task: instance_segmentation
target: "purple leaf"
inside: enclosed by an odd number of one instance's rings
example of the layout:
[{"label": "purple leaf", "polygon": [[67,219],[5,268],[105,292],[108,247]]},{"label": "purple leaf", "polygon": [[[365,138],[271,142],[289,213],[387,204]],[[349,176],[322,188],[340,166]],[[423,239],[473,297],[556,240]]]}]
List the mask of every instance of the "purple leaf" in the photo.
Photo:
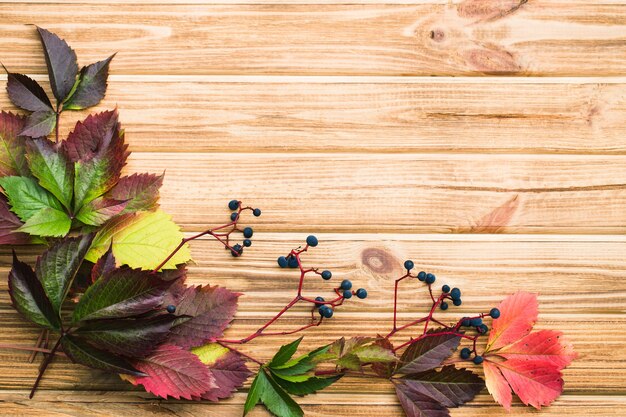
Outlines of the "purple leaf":
[{"label": "purple leaf", "polygon": [[93,283],[99,278],[103,275],[108,274],[114,270],[116,266],[116,262],[112,252],[112,247],[109,248],[98,260],[94,265],[91,271],[91,282]]},{"label": "purple leaf", "polygon": [[37,27],[43,47],[52,91],[58,102],[59,103],[63,102],[73,88],[78,70],[76,53],[67,45],[67,43],[56,35],[43,28]]},{"label": "purple leaf", "polygon": [[423,372],[440,366],[443,361],[449,357],[458,346],[460,342],[460,337],[452,334],[441,333],[441,330],[436,330],[427,333],[420,339],[409,346],[404,353],[401,358],[402,367],[396,373],[409,374]]},{"label": "purple leaf", "polygon": [[104,60],[94,63],[82,68],[80,74],[78,84],[75,91],[69,98],[64,105],[64,109],[73,110],[78,110],[83,109],[97,105],[104,97],[106,92],[109,67],[110,62],[115,54]]},{"label": "purple leaf", "polygon": [[41,86],[34,80],[24,74],[10,73],[7,71],[8,75],[7,90],[9,98],[15,105],[23,109],[34,112],[41,111],[53,111],[52,105],[47,95]]},{"label": "purple leaf", "polygon": [[131,212],[143,210],[151,210],[159,206],[157,202],[159,198],[159,189],[163,182],[164,175],[142,174],[132,174],[134,175],[122,177],[115,186],[111,189],[107,195],[109,197],[118,200],[129,201],[124,212]]},{"label": "purple leaf", "polygon": [[73,130],[63,144],[71,161],[76,162],[87,162],[97,156],[104,156],[110,148],[120,154],[119,159],[125,160],[127,155],[126,150],[127,146],[123,143],[123,136],[121,132],[121,126],[118,121],[118,114],[116,110],[89,115],[83,122],[78,122]]},{"label": "purple leaf", "polygon": [[82,206],[76,215],[76,219],[87,225],[100,226],[113,217],[121,213],[125,208],[128,202],[104,198],[103,197],[99,197]]},{"label": "purple leaf", "polygon": [[125,359],[117,355],[95,348],[81,340],[72,336],[66,335],[61,339],[61,345],[64,352],[72,361],[92,368],[104,370],[109,372],[139,376],[145,375],[136,369]]},{"label": "purple leaf", "polygon": [[449,417],[449,410],[443,405],[436,400],[419,392],[413,390],[403,381],[396,384],[395,387],[397,396],[407,417]]},{"label": "purple leaf", "polygon": [[187,348],[198,346],[222,336],[224,331],[232,320],[237,309],[237,300],[240,295],[221,287],[199,286],[185,288],[176,307],[176,315],[191,316],[191,319],[173,328],[168,343],[174,344]]},{"label": "purple leaf", "polygon": [[56,114],[53,110],[36,111],[28,116],[24,128],[20,133],[20,135],[36,138],[44,137],[51,133],[56,124]]},{"label": "purple leaf", "polygon": [[20,132],[24,129],[26,118],[3,110],[0,114],[0,146],[0,172],[0,176],[29,176],[30,172],[25,157],[25,141],[27,138],[20,136]]},{"label": "purple leaf", "polygon": [[458,369],[451,365],[443,367],[441,371],[430,370],[423,373],[410,375],[406,376],[403,380],[404,384],[409,387],[412,391],[421,393],[434,399],[446,407],[456,407],[467,402],[472,400],[485,386],[484,381],[471,371],[464,369]]},{"label": "purple leaf", "polygon": [[7,199],[5,195],[0,193],[0,244],[10,244],[12,245],[27,244],[31,242],[31,238],[28,234],[14,231],[23,225],[23,224],[15,214],[10,211]]},{"label": "purple leaf", "polygon": [[214,364],[208,366],[210,371],[214,378],[217,386],[203,393],[200,398],[215,402],[230,397],[237,389],[241,388],[251,374],[250,370],[247,368],[245,360],[240,355],[233,351],[229,351],[223,356],[216,360]]}]

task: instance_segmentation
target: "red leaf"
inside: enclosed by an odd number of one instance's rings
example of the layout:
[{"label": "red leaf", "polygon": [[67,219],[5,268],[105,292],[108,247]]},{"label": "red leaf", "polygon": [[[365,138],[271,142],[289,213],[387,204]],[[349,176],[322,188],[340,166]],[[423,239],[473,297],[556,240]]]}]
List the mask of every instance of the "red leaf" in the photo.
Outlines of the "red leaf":
[{"label": "red leaf", "polygon": [[508,411],[510,411],[512,400],[512,393],[510,387],[500,371],[496,363],[486,360],[483,364],[485,383],[488,390],[496,402],[500,404]]},{"label": "red leaf", "polygon": [[202,394],[200,398],[215,402],[221,399],[230,397],[238,388],[242,387],[245,382],[251,374],[244,359],[240,355],[233,351],[229,351],[223,356],[216,360],[214,364],[209,365],[209,369],[215,380],[217,387],[211,389]]},{"label": "red leaf", "polygon": [[209,370],[196,355],[178,346],[168,345],[162,345],[150,355],[144,359],[135,362],[134,367],[149,376],[144,377],[126,378],[135,385],[143,385],[146,391],[163,398],[170,396],[177,399],[183,398],[189,400],[217,387],[214,377]]},{"label": "red leaf", "polygon": [[545,361],[560,370],[568,366],[577,356],[571,344],[563,338],[562,332],[551,330],[542,330],[530,334],[513,344],[502,348],[497,354],[507,359],[536,360]]},{"label": "red leaf", "polygon": [[515,342],[530,333],[538,315],[538,304],[536,294],[521,292],[517,293],[504,299],[497,308],[501,311],[501,316],[493,321],[487,345],[486,352],[494,350]]},{"label": "red leaf", "polygon": [[164,174],[160,175],[146,174],[135,174],[120,178],[119,182],[109,191],[108,196],[116,200],[127,201],[126,212],[142,210],[151,210],[158,206],[157,202],[159,198],[159,189],[163,182]]},{"label": "red leaf", "polygon": [[224,331],[232,320],[237,309],[237,300],[240,295],[221,287],[199,286],[192,286],[184,290],[176,307],[176,315],[191,316],[191,319],[173,328],[168,342],[180,346],[187,348],[198,346],[222,336]]}]

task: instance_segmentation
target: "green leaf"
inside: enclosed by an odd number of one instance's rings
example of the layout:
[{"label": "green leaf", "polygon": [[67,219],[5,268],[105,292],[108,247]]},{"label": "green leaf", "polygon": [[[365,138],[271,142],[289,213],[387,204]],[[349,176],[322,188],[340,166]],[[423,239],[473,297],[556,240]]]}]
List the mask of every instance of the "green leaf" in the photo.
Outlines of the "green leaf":
[{"label": "green leaf", "polygon": [[52,208],[44,208],[36,213],[26,221],[24,225],[17,230],[23,232],[33,235],[40,236],[59,237],[67,235],[71,227],[71,221],[66,213]]},{"label": "green leaf", "polygon": [[127,205],[128,202],[108,199],[100,197],[82,206],[80,210],[76,215],[76,219],[87,225],[100,226],[113,217],[121,213]]},{"label": "green leaf", "polygon": [[302,396],[311,394],[324,389],[341,379],[343,375],[339,375],[325,378],[316,377],[307,375],[306,378],[298,378],[291,376],[285,376],[275,372],[273,372],[276,382],[290,394]]},{"label": "green leaf", "polygon": [[263,403],[270,412],[279,417],[301,417],[305,414],[299,406],[280,385],[277,384],[266,372],[264,368],[261,368],[251,386],[244,408],[244,416],[252,410],[259,401]]},{"label": "green leaf", "polygon": [[74,207],[74,211],[78,211],[86,204],[107,192],[117,181],[119,177],[119,172],[114,172],[107,158],[97,157],[85,162],[76,162],[74,168],[74,192],[75,198]]},{"label": "green leaf", "polygon": [[370,363],[383,363],[392,362],[397,360],[391,349],[381,346],[377,338],[355,337],[350,339],[340,338],[329,346],[326,352],[320,353],[315,359],[316,362],[333,362],[340,367],[352,370],[360,370],[363,364]]},{"label": "green leaf", "polygon": [[36,139],[29,142],[27,148],[27,157],[30,169],[34,176],[38,179],[41,186],[52,193],[66,208],[71,209],[71,205],[73,193],[73,172],[72,165],[68,160],[62,149],[46,139]]},{"label": "green leaf", "polygon": [[371,345],[362,346],[352,351],[359,359],[363,363],[380,363],[393,362],[397,361],[397,357],[393,354],[392,350],[386,348],[375,344],[369,344]]},{"label": "green leaf", "polygon": [[9,176],[0,178],[0,184],[4,190],[7,196],[13,212],[17,214],[22,221],[26,221],[43,209],[52,208],[62,212],[62,206],[57,199],[38,184],[34,179],[27,177]]},{"label": "green leaf", "polygon": [[51,88],[54,95],[59,103],[63,102],[73,88],[78,70],[76,53],[71,49],[63,39],[43,28],[37,27],[44,51],[45,60],[47,65]]},{"label": "green leaf", "polygon": [[69,110],[80,110],[97,105],[104,97],[106,92],[109,67],[110,62],[115,54],[104,60],[94,63],[82,68],[80,74],[77,86],[73,92],[65,102],[63,108]]},{"label": "green leaf", "polygon": [[[154,269],[179,245],[183,238],[179,226],[174,223],[169,215],[159,210],[153,212],[142,212],[118,216],[106,224],[97,234],[86,258],[93,263],[112,245],[114,256],[119,264],[125,264],[135,268]],[[173,269],[179,264],[184,263],[191,259],[188,245],[185,244],[162,268],[167,269]]]},{"label": "green leaf", "polygon": [[268,367],[275,367],[283,365],[294,355],[297,350],[299,345],[304,337],[300,337],[300,338],[288,344],[281,346],[281,347],[268,364]]},{"label": "green leaf", "polygon": [[320,355],[325,354],[331,345],[327,345],[288,361],[282,365],[271,367],[272,371],[276,371],[283,375],[296,375],[305,373],[313,369],[316,365],[315,359]]},{"label": "green leaf", "polygon": [[24,128],[20,133],[20,135],[36,138],[44,137],[51,133],[56,124],[56,112],[49,110],[45,111],[38,111],[31,114],[27,117]]},{"label": "green leaf", "polygon": [[42,256],[38,258],[36,266],[36,272],[53,307],[58,316],[62,304],[68,293],[76,274],[93,239],[93,235],[85,235],[74,238],[67,238],[58,242],[48,250],[44,252]]},{"label": "green leaf", "polygon": [[61,339],[61,345],[64,353],[73,361],[89,367],[103,370],[114,373],[127,374],[135,376],[146,376],[135,368],[125,359],[120,356],[98,349],[75,337],[67,335]]},{"label": "green leaf", "polygon": [[84,320],[107,319],[130,317],[146,313],[161,307],[166,290],[177,280],[163,281],[157,275],[150,272],[134,269],[125,266],[107,273],[95,281],[86,291],[74,309],[73,318],[74,323]]},{"label": "green leaf", "polygon": [[60,329],[60,320],[47,296],[41,283],[30,266],[18,260],[14,250],[13,252],[13,265],[9,275],[9,292],[13,306],[18,311],[27,319],[41,326],[51,329]]},{"label": "green leaf", "polygon": [[23,130],[25,123],[25,117],[2,111],[0,115],[0,176],[4,176],[17,175],[26,176],[30,175],[25,156],[25,137],[21,137],[19,133]]},{"label": "green leaf", "polygon": [[196,355],[204,364],[209,365],[215,363],[218,359],[222,357],[231,350],[217,343],[209,343],[204,345],[192,348],[190,351]]}]

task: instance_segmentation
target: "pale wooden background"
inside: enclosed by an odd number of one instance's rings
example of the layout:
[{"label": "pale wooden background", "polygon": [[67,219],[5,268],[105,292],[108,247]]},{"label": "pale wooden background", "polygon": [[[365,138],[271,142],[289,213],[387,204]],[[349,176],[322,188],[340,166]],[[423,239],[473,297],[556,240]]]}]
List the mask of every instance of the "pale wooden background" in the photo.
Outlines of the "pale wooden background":
[{"label": "pale wooden background", "polygon": [[[401,262],[408,257],[466,293],[463,307],[449,310],[448,317],[488,309],[507,294],[521,289],[540,292],[541,314],[538,327],[563,329],[581,356],[565,373],[565,394],[542,416],[626,416],[626,133],[626,0],[501,0],[386,0],[289,0],[281,4],[274,0],[123,0],[0,1],[0,60],[10,69],[43,79],[44,61],[31,22],[61,34],[76,49],[82,65],[116,52],[107,99],[99,108],[119,107],[133,154],[127,171],[167,172],[161,202],[188,233],[222,223],[227,217],[226,201],[237,197],[264,210],[261,219],[252,219],[256,232],[254,246],[236,261],[211,241],[194,242],[191,282],[220,284],[246,293],[230,337],[245,336],[291,297],[296,277],[275,267],[274,260],[313,231],[323,243],[309,256],[312,264],[333,269],[338,280],[347,276],[370,290],[371,299],[349,303],[324,328],[313,330],[303,344],[308,348],[344,335],[384,332],[390,317],[393,278],[401,272]],[[49,371],[33,401],[26,400],[38,366],[26,363],[27,354],[1,351],[0,360],[0,415],[114,415],[239,416],[246,392],[218,405],[156,400],[116,378],[58,360]],[[324,393],[299,400],[308,416],[402,416],[391,389],[387,384],[347,378]],[[32,344],[38,334],[10,308],[4,279],[0,299],[0,343]],[[484,393],[469,405],[453,411],[452,416],[499,416],[505,413]],[[425,294],[415,289],[404,297],[403,319],[420,314],[427,308]],[[251,344],[247,349],[266,359],[286,338],[277,337]],[[3,248],[1,274],[8,272],[9,250]],[[537,413],[516,405],[511,416]],[[23,248],[19,252],[33,262],[36,250]],[[0,108],[13,109],[2,92]],[[67,116],[62,131],[67,132],[73,122]],[[320,281],[313,282],[311,295],[317,295]],[[258,407],[253,416],[268,415]]]}]

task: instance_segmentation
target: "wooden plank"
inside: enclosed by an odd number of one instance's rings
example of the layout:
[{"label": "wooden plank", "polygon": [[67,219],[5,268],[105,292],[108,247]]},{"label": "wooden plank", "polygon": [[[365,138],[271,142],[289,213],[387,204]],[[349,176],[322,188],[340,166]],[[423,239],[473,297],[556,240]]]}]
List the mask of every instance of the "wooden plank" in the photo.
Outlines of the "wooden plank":
[{"label": "wooden plank", "polygon": [[0,31],[0,49],[12,52],[3,56],[3,63],[15,71],[43,73],[44,61],[31,24],[46,27],[69,39],[84,63],[104,58],[115,51],[119,51],[113,71],[117,73],[148,74],[337,74],[433,75],[490,74],[541,75],[623,75],[626,67],[626,9],[620,4],[607,4],[533,1],[521,5],[516,1],[500,2],[498,7],[484,7],[484,1],[467,0],[458,4],[378,5],[323,5],[313,8],[308,5],[185,5],[85,4],[78,8],[71,4],[0,4],[0,17],[4,23]]},{"label": "wooden plank", "polygon": [[[306,266],[332,270],[334,278],[326,283],[314,275],[306,281],[305,290],[307,295],[328,297],[342,279],[351,279],[356,287],[366,287],[370,295],[366,300],[347,303],[341,308],[342,313],[358,314],[365,311],[385,320],[390,319],[391,307],[388,301],[393,300],[393,281],[404,273],[402,264],[406,258],[414,259],[417,268],[437,274],[437,288],[445,283],[462,289],[465,295],[462,306],[452,309],[444,315],[448,321],[460,315],[485,311],[500,302],[504,295],[520,290],[538,292],[542,313],[559,314],[617,314],[626,312],[624,301],[626,297],[626,237],[530,235],[526,236],[486,235],[440,235],[437,239],[431,235],[318,234],[320,245],[302,256]],[[279,311],[295,293],[298,275],[294,270],[279,268],[274,259],[304,242],[304,233],[278,233],[256,232],[253,238],[253,245],[244,252],[244,256],[234,259],[214,240],[195,240],[191,245],[194,261],[189,270],[188,283],[219,285],[244,294],[240,302],[239,310],[245,318],[264,317],[273,311]],[[408,316],[426,311],[430,305],[422,284],[406,282],[400,295],[401,313]],[[43,248],[34,246],[17,248],[17,254],[23,261],[33,264]],[[11,263],[11,249],[3,245],[0,249],[0,277],[7,277]],[[0,305],[9,303],[6,280],[0,280]]]},{"label": "wooden plank", "polygon": [[[537,84],[540,79],[532,79],[522,83],[494,83],[493,77],[470,83],[455,81],[433,83],[429,78],[422,78],[417,82],[357,82],[326,77],[320,82],[292,82],[287,77],[249,82],[187,79],[157,81],[140,78],[112,80],[109,84],[107,99],[92,112],[118,107],[132,147],[135,151],[168,152],[272,152],[276,151],[307,152],[418,152],[580,153],[626,154],[626,100],[623,99],[626,83],[606,84],[601,79]],[[63,137],[89,112],[65,112],[61,131]],[[0,98],[0,108],[15,111],[5,93]]]},{"label": "wooden plank", "polygon": [[353,232],[448,233],[624,233],[626,224],[626,158],[622,156],[529,155],[397,154],[302,154],[286,153],[264,154],[196,154],[134,153],[129,160],[128,172],[167,171],[162,193],[162,206],[186,231],[199,230],[225,223],[228,216],[226,202],[235,197],[263,209],[267,214],[256,220],[260,231],[326,232],[337,231]]}]

